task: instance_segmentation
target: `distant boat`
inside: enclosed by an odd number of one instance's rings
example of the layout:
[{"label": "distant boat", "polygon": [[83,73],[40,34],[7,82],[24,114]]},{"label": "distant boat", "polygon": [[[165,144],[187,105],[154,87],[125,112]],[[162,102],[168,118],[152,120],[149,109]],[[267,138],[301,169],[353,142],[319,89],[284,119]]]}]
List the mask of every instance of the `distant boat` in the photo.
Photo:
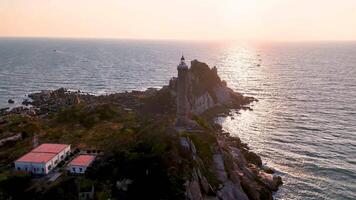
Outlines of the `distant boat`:
[{"label": "distant boat", "polygon": [[53,52],[56,52],[58,50],[54,49],[53,48]]},{"label": "distant boat", "polygon": [[262,65],[261,64],[257,64],[258,67]]}]

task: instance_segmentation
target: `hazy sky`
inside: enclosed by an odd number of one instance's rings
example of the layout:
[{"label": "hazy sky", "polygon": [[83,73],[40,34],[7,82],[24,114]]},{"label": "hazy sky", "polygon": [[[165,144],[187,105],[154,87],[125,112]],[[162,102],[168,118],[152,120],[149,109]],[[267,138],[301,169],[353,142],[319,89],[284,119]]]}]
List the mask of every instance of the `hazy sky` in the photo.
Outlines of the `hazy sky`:
[{"label": "hazy sky", "polygon": [[294,41],[305,40],[356,40],[356,0],[0,0],[0,36],[71,37],[119,38],[164,39],[240,40],[290,40]]}]

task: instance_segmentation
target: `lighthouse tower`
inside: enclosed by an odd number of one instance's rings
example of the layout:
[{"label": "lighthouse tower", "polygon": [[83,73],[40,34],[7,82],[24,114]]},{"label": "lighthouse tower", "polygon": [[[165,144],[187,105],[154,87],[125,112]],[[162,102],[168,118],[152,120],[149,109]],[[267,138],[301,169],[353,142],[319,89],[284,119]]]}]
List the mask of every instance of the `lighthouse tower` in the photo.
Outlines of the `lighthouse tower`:
[{"label": "lighthouse tower", "polygon": [[188,87],[188,67],[185,62],[184,56],[182,56],[181,59],[180,63],[177,67],[178,72],[177,91],[177,115],[176,126],[179,127],[186,127],[189,121],[188,118],[189,110],[189,106],[187,97]]}]

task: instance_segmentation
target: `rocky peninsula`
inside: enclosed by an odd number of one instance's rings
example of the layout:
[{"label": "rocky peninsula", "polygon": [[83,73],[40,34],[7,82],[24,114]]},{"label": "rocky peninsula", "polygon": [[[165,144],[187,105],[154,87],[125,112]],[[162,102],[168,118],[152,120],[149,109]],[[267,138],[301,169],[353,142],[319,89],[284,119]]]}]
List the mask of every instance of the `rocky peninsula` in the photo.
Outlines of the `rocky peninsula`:
[{"label": "rocky peninsula", "polygon": [[[214,119],[221,114],[227,114],[233,109],[250,109],[249,104],[257,100],[252,97],[246,97],[230,89],[225,82],[221,80],[215,67],[209,68],[208,64],[193,60],[188,72],[189,77],[188,100],[191,110],[192,126],[185,130],[177,130],[174,125],[176,114],[177,78],[172,78],[167,85],[159,89],[150,88],[145,91],[135,91],[97,96],[77,91],[70,91],[63,88],[53,91],[44,91],[28,95],[32,99],[22,102],[27,107],[20,107],[10,110],[2,110],[0,114],[0,140],[18,135],[16,140],[5,141],[0,147],[0,197],[19,199],[25,196],[29,199],[78,199],[78,186],[84,181],[95,185],[95,199],[178,199],[201,200],[215,199],[232,200],[254,200],[273,199],[272,193],[282,184],[281,178],[274,174],[274,170],[263,165],[262,159],[237,137],[230,136]],[[34,135],[41,142],[58,142],[71,144],[76,148],[82,150],[99,150],[103,153],[83,177],[64,175],[54,183],[42,184],[39,180],[28,175],[15,173],[10,169],[13,161],[31,148]],[[15,183],[17,186],[15,191],[12,187]]]}]

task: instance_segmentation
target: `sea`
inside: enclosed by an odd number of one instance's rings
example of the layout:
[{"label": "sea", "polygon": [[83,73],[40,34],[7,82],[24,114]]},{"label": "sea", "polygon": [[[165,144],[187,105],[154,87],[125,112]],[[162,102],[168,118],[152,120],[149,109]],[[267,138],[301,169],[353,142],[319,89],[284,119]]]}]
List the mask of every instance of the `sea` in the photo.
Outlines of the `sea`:
[{"label": "sea", "polygon": [[[0,107],[11,107],[20,105],[29,93],[63,87],[98,95],[119,92],[161,87],[169,82],[170,78],[177,75],[176,67],[183,53],[188,62],[195,59],[206,63],[211,67],[216,66],[219,74],[229,87],[248,96],[252,96],[260,100],[251,105],[252,110],[232,111],[230,116],[218,118],[224,129],[249,144],[250,148],[261,156],[264,164],[275,169],[277,174],[282,176],[284,184],[274,195],[277,200],[356,199],[356,42],[302,42],[296,43],[278,42],[254,43],[230,42],[127,40],[91,39],[6,38],[0,38]],[[14,99],[16,104],[8,104],[8,99]]]}]

